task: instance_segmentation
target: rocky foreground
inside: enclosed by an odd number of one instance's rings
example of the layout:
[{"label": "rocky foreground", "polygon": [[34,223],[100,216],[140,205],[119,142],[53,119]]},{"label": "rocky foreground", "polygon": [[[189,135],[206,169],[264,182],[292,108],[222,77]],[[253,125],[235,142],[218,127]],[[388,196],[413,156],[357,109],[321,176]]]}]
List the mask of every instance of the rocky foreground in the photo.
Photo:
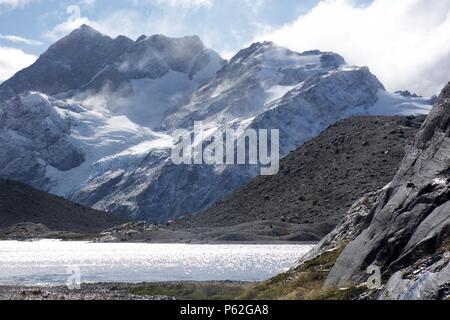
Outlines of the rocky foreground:
[{"label": "rocky foreground", "polygon": [[71,290],[66,287],[30,287],[8,286],[0,286],[0,300],[167,300],[171,298],[160,296],[144,296],[131,294],[130,291],[136,287],[136,285],[120,284],[91,284],[87,285],[83,285],[80,290]]},{"label": "rocky foreground", "polygon": [[0,300],[151,300],[155,301],[168,300],[231,300],[243,298],[243,296],[248,289],[254,286],[254,283],[232,282],[170,282],[168,283],[147,283],[135,284],[113,283],[83,284],[80,289],[70,290],[66,286],[50,287],[30,287],[8,286],[0,286]]}]

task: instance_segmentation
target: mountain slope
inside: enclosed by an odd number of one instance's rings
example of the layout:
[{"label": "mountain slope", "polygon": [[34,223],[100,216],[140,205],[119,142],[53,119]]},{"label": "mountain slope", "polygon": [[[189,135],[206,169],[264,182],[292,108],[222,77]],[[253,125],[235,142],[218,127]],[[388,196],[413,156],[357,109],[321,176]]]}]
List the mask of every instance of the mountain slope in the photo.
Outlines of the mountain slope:
[{"label": "mountain slope", "polygon": [[299,224],[314,224],[327,223],[337,225],[354,202],[368,192],[377,190],[386,185],[394,176],[405,153],[405,148],[412,143],[415,136],[424,119],[423,117],[353,117],[334,124],[316,138],[306,143],[297,150],[289,154],[281,163],[281,170],[277,175],[257,178],[228,197],[220,201],[201,213],[175,221],[172,225],[178,228],[211,227],[226,227],[263,220],[272,221],[282,221]]},{"label": "mountain slope", "polygon": [[42,224],[54,231],[61,231],[87,233],[99,232],[108,228],[122,224],[126,221],[113,215],[91,209],[74,203],[57,196],[51,195],[18,182],[7,180],[0,180],[0,229],[6,228],[17,224],[28,223]]}]

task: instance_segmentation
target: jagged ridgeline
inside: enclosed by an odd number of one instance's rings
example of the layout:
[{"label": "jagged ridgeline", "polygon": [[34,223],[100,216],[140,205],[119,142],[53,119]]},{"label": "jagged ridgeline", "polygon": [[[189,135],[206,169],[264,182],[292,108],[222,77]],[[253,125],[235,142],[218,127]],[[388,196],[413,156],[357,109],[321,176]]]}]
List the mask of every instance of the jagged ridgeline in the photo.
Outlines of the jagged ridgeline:
[{"label": "jagged ridgeline", "polygon": [[339,120],[355,115],[394,115],[427,114],[431,108],[429,99],[410,95],[389,93],[368,68],[348,65],[342,56],[330,52],[310,51],[298,53],[269,42],[256,43],[240,51],[228,61],[204,45],[197,36],[170,38],[162,35],[142,36],[135,41],[122,36],[113,39],[86,26],[82,26],[54,44],[33,64],[0,85],[0,177],[15,179],[38,188],[95,208],[154,223],[164,223],[171,219],[198,212],[230,194],[257,176],[260,171],[259,166],[240,166],[174,165],[171,160],[172,132],[180,128],[192,130],[193,121],[202,121],[209,135],[231,128],[241,132],[247,129],[280,129],[280,156],[285,156]]}]

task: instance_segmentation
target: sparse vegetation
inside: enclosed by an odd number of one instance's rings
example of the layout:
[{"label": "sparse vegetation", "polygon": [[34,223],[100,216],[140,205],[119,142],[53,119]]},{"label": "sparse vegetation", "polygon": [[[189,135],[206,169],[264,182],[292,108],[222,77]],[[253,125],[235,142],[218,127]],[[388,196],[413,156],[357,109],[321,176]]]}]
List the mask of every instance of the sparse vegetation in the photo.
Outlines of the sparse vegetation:
[{"label": "sparse vegetation", "polygon": [[447,236],[442,243],[440,250],[445,251],[450,251],[450,236]]},{"label": "sparse vegetation", "polygon": [[243,295],[241,299],[253,299],[257,300],[261,299],[288,300],[343,300],[352,299],[360,295],[364,290],[364,288],[351,287],[347,289],[343,290],[324,288],[323,286],[328,274],[346,245],[341,245],[339,249],[326,252],[316,258],[306,262],[297,268],[289,271],[265,282],[256,285]]},{"label": "sparse vegetation", "polygon": [[227,282],[197,283],[185,282],[187,283],[173,283],[149,284],[132,290],[131,293],[135,295],[148,296],[166,296],[175,298],[179,300],[235,300],[245,291],[249,289],[250,284],[243,283]]}]

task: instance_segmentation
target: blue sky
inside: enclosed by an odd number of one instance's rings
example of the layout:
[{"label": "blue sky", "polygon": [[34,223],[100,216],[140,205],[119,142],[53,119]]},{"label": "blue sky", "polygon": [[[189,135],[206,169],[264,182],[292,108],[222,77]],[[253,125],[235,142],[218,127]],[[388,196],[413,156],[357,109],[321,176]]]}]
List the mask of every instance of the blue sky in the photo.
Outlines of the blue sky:
[{"label": "blue sky", "polygon": [[122,34],[135,39],[143,34],[149,35],[159,33],[170,36],[199,35],[206,45],[216,50],[227,59],[240,49],[254,41],[269,40],[298,51],[317,49],[339,53],[351,64],[368,66],[390,90],[409,89],[418,93],[428,95],[437,93],[449,79],[447,73],[450,68],[450,0],[234,0],[9,0],[0,0],[0,81],[7,79],[15,72],[29,64],[52,43],[83,23],[88,24],[100,31],[113,37]]},{"label": "blue sky", "polygon": [[35,55],[40,53],[59,36],[63,36],[66,30],[55,31],[54,28],[78,16],[76,11],[67,11],[70,5],[77,5],[80,9],[80,22],[83,18],[87,21],[97,22],[104,25],[105,31],[114,36],[121,32],[134,38],[142,34],[148,34],[162,33],[172,36],[177,36],[195,34],[199,35],[207,45],[212,47],[225,55],[230,55],[252,40],[255,35],[270,28],[275,28],[294,20],[300,15],[305,13],[319,2],[318,0],[224,0],[220,1],[196,0],[149,0],[145,1],[127,0],[115,0],[111,1],[103,0],[90,1],[56,0],[29,0],[23,5],[21,0],[4,0],[7,4],[0,5],[0,34],[4,36],[12,35],[32,40],[33,46],[18,42],[12,43],[4,38],[0,40],[0,46],[13,46]]}]

